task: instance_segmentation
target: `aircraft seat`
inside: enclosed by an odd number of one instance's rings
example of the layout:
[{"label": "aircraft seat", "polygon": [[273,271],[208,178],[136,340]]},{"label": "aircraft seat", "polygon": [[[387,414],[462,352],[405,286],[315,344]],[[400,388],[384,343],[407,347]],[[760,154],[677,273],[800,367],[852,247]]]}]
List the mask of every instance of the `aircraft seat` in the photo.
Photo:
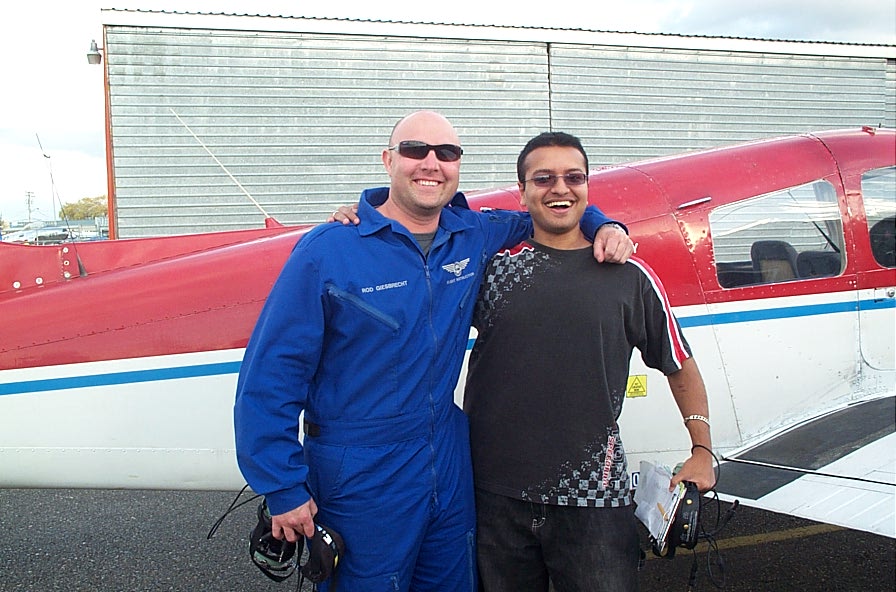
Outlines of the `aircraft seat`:
[{"label": "aircraft seat", "polygon": [[751,258],[753,267],[760,279],[760,283],[777,283],[797,279],[797,253],[793,246],[786,241],[776,240],[760,240],[753,243],[751,247]]},{"label": "aircraft seat", "polygon": [[800,278],[806,278],[829,277],[838,275],[842,268],[840,254],[832,251],[803,251],[798,254],[796,262],[797,266],[797,270]]}]

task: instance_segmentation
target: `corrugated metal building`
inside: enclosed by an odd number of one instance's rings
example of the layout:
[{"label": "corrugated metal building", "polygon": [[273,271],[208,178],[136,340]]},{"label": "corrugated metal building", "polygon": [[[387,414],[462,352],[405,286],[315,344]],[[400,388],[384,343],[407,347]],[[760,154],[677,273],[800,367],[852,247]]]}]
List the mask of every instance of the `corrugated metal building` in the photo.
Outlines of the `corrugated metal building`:
[{"label": "corrugated metal building", "polygon": [[397,119],[416,109],[438,109],[456,124],[465,148],[461,190],[514,184],[515,158],[526,139],[547,129],[568,131],[581,137],[594,167],[778,135],[865,125],[896,127],[896,46],[602,32],[581,30],[362,21],[358,20],[112,10],[103,10],[109,144],[116,233],[120,238],[257,227],[264,217],[227,172],[271,215],[283,223],[320,223],[339,204],[354,202],[363,187],[388,184],[379,156]]}]

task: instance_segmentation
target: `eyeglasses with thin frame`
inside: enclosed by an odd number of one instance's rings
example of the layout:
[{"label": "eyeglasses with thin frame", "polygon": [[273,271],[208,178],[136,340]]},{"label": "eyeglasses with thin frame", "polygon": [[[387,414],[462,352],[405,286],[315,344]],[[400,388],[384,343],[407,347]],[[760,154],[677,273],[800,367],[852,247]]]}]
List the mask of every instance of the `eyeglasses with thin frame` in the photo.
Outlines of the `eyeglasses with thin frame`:
[{"label": "eyeglasses with thin frame", "polygon": [[406,140],[388,148],[388,150],[397,150],[400,155],[404,157],[416,160],[422,160],[426,158],[430,151],[434,151],[436,157],[439,161],[448,162],[458,161],[463,153],[462,147],[451,144],[445,144],[431,145],[421,141],[411,140]]},{"label": "eyeglasses with thin frame", "polygon": [[554,186],[559,178],[562,178],[567,186],[578,186],[587,183],[588,179],[587,173],[581,172],[571,172],[562,175],[548,174],[539,174],[529,179],[525,179],[522,183],[532,182],[536,187],[545,188],[550,188]]}]

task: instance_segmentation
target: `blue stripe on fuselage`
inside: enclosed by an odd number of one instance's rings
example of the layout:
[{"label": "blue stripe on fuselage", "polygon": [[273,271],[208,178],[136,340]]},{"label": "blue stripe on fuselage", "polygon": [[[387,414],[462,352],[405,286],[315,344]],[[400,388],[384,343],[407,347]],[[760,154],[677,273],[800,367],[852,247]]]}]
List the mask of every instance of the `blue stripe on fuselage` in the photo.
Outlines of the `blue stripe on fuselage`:
[{"label": "blue stripe on fuselage", "polygon": [[49,379],[34,380],[0,384],[0,395],[30,393],[57,390],[127,384],[143,382],[212,376],[238,373],[240,366],[240,361],[226,362],[141,370]]},{"label": "blue stripe on fuselage", "polygon": [[782,319],[850,312],[878,310],[896,307],[896,300],[891,299],[875,300],[840,302],[824,304],[806,305],[724,313],[719,313],[678,318],[680,324],[683,328],[757,321]]},{"label": "blue stripe on fuselage", "polygon": [[[48,391],[105,386],[112,386],[133,383],[234,374],[239,373],[240,361],[204,364],[70,377],[15,382],[0,384],[0,395],[35,393]],[[807,305],[691,316],[678,318],[680,325],[684,328],[781,319],[896,308],[896,299],[870,300]],[[467,349],[471,349],[475,340],[469,339]]]}]

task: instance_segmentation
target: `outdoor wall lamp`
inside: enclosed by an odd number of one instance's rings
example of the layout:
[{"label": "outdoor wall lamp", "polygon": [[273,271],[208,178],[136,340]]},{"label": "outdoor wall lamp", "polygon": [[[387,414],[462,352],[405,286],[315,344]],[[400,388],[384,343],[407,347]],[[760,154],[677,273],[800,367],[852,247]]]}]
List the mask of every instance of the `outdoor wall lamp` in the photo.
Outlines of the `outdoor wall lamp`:
[{"label": "outdoor wall lamp", "polygon": [[90,44],[89,50],[87,54],[87,59],[89,64],[94,65],[100,64],[102,60],[102,54],[101,52],[102,48],[99,48],[93,39]]}]

